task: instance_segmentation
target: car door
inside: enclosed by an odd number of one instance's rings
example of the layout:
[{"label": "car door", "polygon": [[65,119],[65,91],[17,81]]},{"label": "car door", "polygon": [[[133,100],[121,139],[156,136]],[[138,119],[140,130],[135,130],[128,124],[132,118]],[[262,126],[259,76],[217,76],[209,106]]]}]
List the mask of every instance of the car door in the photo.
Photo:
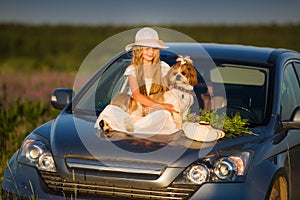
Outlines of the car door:
[{"label": "car door", "polygon": [[[287,64],[283,73],[283,78],[281,96],[281,121],[289,121],[296,107],[300,106],[300,80],[299,82],[300,62],[290,62]],[[298,188],[300,187],[300,129],[294,129],[287,132],[287,147],[290,151],[289,150],[290,169],[291,173],[290,174],[291,199],[300,199],[300,192]]]}]

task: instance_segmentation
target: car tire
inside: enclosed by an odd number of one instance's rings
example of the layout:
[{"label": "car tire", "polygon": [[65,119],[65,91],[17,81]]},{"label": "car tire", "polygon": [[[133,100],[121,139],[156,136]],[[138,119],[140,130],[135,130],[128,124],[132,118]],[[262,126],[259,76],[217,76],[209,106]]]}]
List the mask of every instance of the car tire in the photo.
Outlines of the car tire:
[{"label": "car tire", "polygon": [[284,174],[285,173],[277,173],[279,174],[275,175],[269,188],[269,190],[268,195],[266,199],[269,200],[288,200],[289,198],[289,187],[288,180]]}]

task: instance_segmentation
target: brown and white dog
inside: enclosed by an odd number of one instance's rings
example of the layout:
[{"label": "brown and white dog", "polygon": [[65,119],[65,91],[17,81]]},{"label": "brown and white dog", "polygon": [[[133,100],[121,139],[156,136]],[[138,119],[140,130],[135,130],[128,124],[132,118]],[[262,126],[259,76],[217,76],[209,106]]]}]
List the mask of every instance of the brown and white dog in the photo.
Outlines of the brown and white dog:
[{"label": "brown and white dog", "polygon": [[[198,83],[197,76],[197,72],[193,65],[192,61],[189,57],[185,57],[179,56],[176,61],[178,61],[171,68],[165,77],[164,77],[167,81],[170,86],[169,90],[168,90],[160,95],[163,95],[159,97],[155,96],[149,96],[158,103],[168,103],[173,105],[174,109],[178,111],[178,113],[172,113],[172,116],[177,128],[182,129],[182,121],[186,119],[190,108],[194,102],[194,98],[195,94],[192,88]],[[136,102],[130,95],[124,93],[120,93],[114,97],[110,104],[120,107],[124,111],[129,113],[132,119],[126,119],[126,127],[127,131],[134,132],[133,127],[133,123],[137,120],[145,116],[145,110],[149,113],[156,109],[147,108],[143,107],[140,103]],[[101,120],[99,125],[104,132],[108,132],[113,130],[105,120]]]},{"label": "brown and white dog", "polygon": [[178,62],[172,66],[166,77],[170,86],[170,90],[164,93],[164,103],[169,103],[173,105],[175,110],[179,111],[179,113],[172,113],[172,116],[177,127],[181,129],[182,127],[182,121],[186,120],[189,111],[191,106],[193,105],[194,101],[195,94],[193,88],[198,82],[197,76],[197,72],[190,57],[185,57],[179,56],[176,61]]}]

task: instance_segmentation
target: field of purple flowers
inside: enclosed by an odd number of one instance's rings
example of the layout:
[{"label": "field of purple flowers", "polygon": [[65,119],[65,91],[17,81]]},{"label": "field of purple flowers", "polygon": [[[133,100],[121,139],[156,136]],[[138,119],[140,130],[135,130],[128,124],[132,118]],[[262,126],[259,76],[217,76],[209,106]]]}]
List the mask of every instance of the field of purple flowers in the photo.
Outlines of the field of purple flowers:
[{"label": "field of purple flowers", "polygon": [[73,87],[74,77],[75,79],[75,73],[65,72],[52,71],[50,72],[29,73],[19,72],[5,72],[0,73],[0,83],[1,87],[0,89],[1,105],[13,104],[17,99],[28,101],[32,101],[41,100],[46,103],[50,102],[51,92],[57,87]]}]

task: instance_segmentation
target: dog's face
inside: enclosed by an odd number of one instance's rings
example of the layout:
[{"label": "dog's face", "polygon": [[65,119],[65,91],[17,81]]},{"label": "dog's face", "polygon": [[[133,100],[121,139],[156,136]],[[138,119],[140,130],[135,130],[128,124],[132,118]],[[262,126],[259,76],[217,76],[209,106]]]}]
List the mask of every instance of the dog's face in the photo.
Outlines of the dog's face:
[{"label": "dog's face", "polygon": [[168,74],[168,79],[170,84],[175,85],[185,86],[186,85],[195,86],[197,83],[197,72],[193,65],[189,63],[186,63],[182,65],[178,62],[171,68]]}]

